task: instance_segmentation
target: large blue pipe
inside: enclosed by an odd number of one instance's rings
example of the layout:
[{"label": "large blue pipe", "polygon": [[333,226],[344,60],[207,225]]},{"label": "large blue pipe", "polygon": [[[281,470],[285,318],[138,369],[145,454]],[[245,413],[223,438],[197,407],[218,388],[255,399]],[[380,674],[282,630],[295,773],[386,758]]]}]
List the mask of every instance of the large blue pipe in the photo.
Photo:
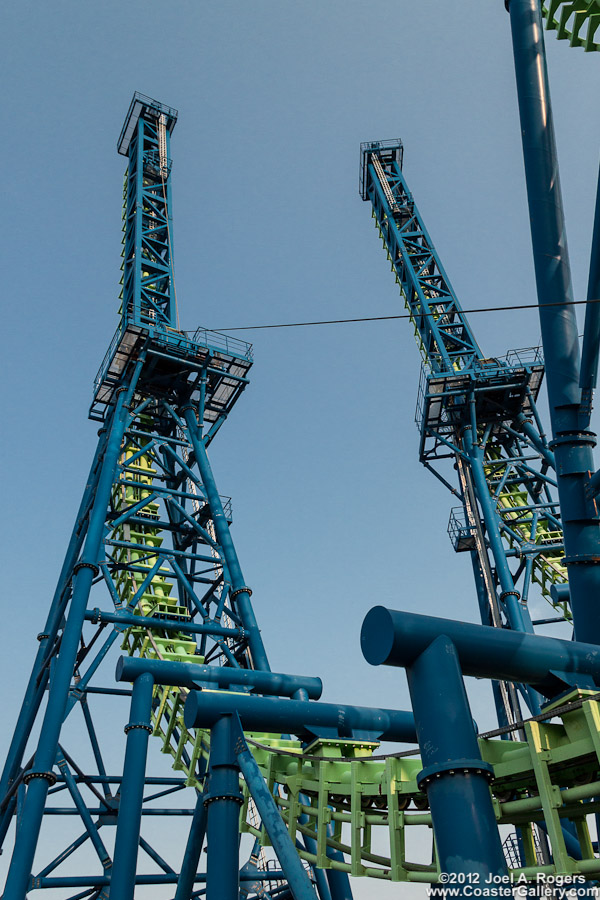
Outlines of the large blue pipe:
[{"label": "large blue pipe", "polygon": [[239,858],[238,835],[239,813],[243,800],[239,786],[239,771],[234,746],[233,724],[231,715],[223,715],[214,722],[211,732],[210,764],[208,786],[204,799],[207,809],[207,900],[239,900]]},{"label": "large blue pipe", "polygon": [[[443,873],[464,873],[485,885],[492,876],[507,876],[507,870],[488,783],[492,767],[482,761],[456,650],[448,638],[442,636],[437,638],[418,655],[406,670],[424,768],[417,778],[420,788],[426,791],[430,807],[440,869]],[[494,630],[479,625],[486,631]]]},{"label": "large blue pipe", "polygon": [[125,729],[127,736],[125,757],[115,840],[115,848],[110,891],[111,900],[133,900],[140,834],[148,741],[152,732],[151,711],[154,682],[150,675],[143,674],[134,682],[131,704],[130,720]]},{"label": "large blue pipe", "polygon": [[520,631],[534,631],[525,604],[520,603],[520,594],[515,589],[513,578],[509,568],[499,528],[499,518],[494,506],[486,479],[483,462],[483,449],[476,443],[477,435],[473,433],[473,427],[466,427],[463,432],[463,441],[465,452],[469,455],[471,471],[476,494],[480,504],[487,531],[487,536],[492,552],[500,584],[501,596],[511,628]]},{"label": "large blue pipe", "polygon": [[322,692],[322,682],[320,678],[205,665],[164,660],[157,660],[127,657],[122,657],[117,661],[116,680],[122,682],[133,682],[141,673],[150,673],[157,684],[186,687],[192,689],[202,686],[202,682],[215,684],[223,688],[239,687],[243,689],[281,696],[292,697],[298,689],[304,690],[310,699],[318,701]]},{"label": "large blue pipe", "polygon": [[600,174],[599,172],[596,200],[587,297],[588,304],[586,310],[580,379],[580,385],[583,391],[587,393],[591,399],[591,393],[596,386],[600,345]]},{"label": "large blue pipe", "polygon": [[597,646],[445,619],[391,610],[380,605],[371,609],[364,620],[361,632],[361,646],[364,657],[371,665],[411,666],[420,654],[440,635],[449,637],[456,649],[462,670],[465,675],[530,684],[550,698],[563,691],[572,683],[584,688],[594,688],[596,684],[600,686],[600,650]]},{"label": "large blue pipe", "polygon": [[194,691],[189,694],[184,707],[184,720],[187,728],[212,728],[222,715],[238,713],[245,731],[261,731],[280,734],[291,732],[301,737],[311,739],[315,737],[365,738],[416,743],[415,721],[411,712],[350,706],[308,701],[204,691]]},{"label": "large blue pipe", "polygon": [[295,900],[317,900],[315,892],[288,830],[281,817],[280,812],[258,766],[249,749],[243,734],[239,718],[236,714],[233,718],[233,734],[235,741],[235,749],[239,766],[258,811],[263,825],[268,835]]},{"label": "large blue pipe", "polygon": [[545,53],[540,0],[510,0],[510,15],[533,251],[552,428],[558,487],[564,533],[565,559],[568,567],[572,609],[577,640],[600,644],[600,618],[596,609],[600,588],[600,524],[595,508],[585,497],[584,485],[595,468],[592,451],[596,437],[587,429],[588,417],[581,407],[579,342],[572,290]]},{"label": "large blue pipe", "polygon": [[189,900],[193,890],[195,877],[198,869],[200,856],[205,838],[207,818],[204,793],[198,793],[197,800],[182,862],[181,869],[174,900]]}]

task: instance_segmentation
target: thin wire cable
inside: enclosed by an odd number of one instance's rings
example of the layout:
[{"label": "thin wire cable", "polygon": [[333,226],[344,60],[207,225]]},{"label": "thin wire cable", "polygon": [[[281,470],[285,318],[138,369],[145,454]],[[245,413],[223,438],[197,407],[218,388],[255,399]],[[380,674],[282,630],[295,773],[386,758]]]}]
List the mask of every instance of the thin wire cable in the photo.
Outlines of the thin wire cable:
[{"label": "thin wire cable", "polygon": [[[320,320],[298,322],[216,328],[208,329],[217,332],[244,331],[329,325],[366,322],[411,319],[415,318],[414,312],[396,315],[363,317],[328,320]],[[540,308],[540,304],[535,303],[510,306],[484,307],[460,310],[459,315],[466,316],[477,313],[488,313]],[[600,298],[590,300],[559,301],[543,304],[544,308],[582,305],[600,303]],[[427,317],[442,318],[444,314],[437,312],[421,312],[416,315]],[[188,330],[184,333],[192,333],[196,330]]]}]

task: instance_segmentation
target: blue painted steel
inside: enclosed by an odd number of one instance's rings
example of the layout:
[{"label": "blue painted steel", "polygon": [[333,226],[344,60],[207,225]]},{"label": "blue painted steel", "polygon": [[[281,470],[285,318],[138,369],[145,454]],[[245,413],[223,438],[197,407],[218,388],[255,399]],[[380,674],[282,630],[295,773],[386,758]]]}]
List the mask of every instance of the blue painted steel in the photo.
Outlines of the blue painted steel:
[{"label": "blue painted steel", "polygon": [[[406,669],[424,769],[417,778],[420,788],[426,790],[430,807],[440,869],[444,873],[462,873],[477,877],[483,886],[494,876],[507,876],[507,870],[488,784],[490,766],[482,761],[456,651],[450,639],[440,636],[418,654]],[[486,631],[495,630],[477,626]]]},{"label": "blue painted steel", "polygon": [[439,373],[473,367],[483,356],[445,272],[407,185],[401,167],[401,141],[361,143],[361,165],[363,176],[362,197],[371,201],[375,215],[388,251],[391,263],[423,343],[423,352],[432,372]]},{"label": "blue painted steel", "polygon": [[189,900],[192,892],[206,833],[207,815],[204,793],[198,793],[197,800],[182,863],[174,900]]},{"label": "blue painted steel", "polygon": [[[260,666],[266,661],[248,590],[238,593],[232,588],[228,560],[213,529],[212,512],[183,419],[182,405],[202,406],[207,444],[222,424],[245,387],[252,360],[251,347],[241,341],[199,329],[192,339],[178,331],[173,281],[169,143],[176,112],[136,94],[120,139],[119,149],[130,157],[125,192],[124,290],[120,323],[95,380],[91,418],[105,423],[38,654],[2,781],[0,834],[3,838],[16,811],[23,820],[11,861],[5,897],[25,896],[42,815],[79,815],[100,852],[90,817],[98,815],[100,824],[115,824],[118,805],[111,793],[97,734],[87,707],[87,694],[129,695],[125,690],[90,684],[114,642],[124,635],[131,652],[140,652],[140,634],[149,631],[169,656],[183,653],[225,662],[231,673],[251,664],[248,637]],[[83,706],[87,733],[105,794],[92,788],[100,804],[84,807],[73,789],[74,808],[46,804],[48,784],[63,776],[53,771],[58,737],[67,714],[79,703]],[[21,769],[25,745],[35,725],[46,686],[50,692],[34,762],[26,763],[25,783]],[[189,816],[193,811],[181,808],[141,809],[134,793],[126,791],[131,800],[124,803],[122,821],[140,815]],[[86,610],[91,586],[104,581],[115,611]],[[319,696],[320,681],[300,678],[293,688]],[[140,842],[166,875],[172,869],[140,835]],[[218,496],[218,509],[228,523],[231,513]],[[94,648],[107,624],[116,626]],[[134,775],[143,785],[144,773],[138,766]],[[130,760],[124,785],[134,776]],[[161,876],[152,876],[147,883],[161,884]],[[90,639],[88,623],[98,626]],[[91,879],[98,889],[107,881]]]},{"label": "blue painted steel", "polygon": [[505,629],[495,629],[480,625],[392,610],[378,605],[370,610],[363,623],[361,633],[361,646],[364,657],[372,665],[410,666],[420,654],[440,635],[448,637],[456,648],[463,673],[479,677],[499,679],[533,685],[548,697],[554,697],[573,684],[586,689],[600,686],[600,650],[595,645],[515,632]]},{"label": "blue painted steel", "polygon": [[[17,775],[31,730],[47,685],[49,667],[45,665],[63,615],[65,602],[64,597],[68,590],[73,566],[79,554],[87,533],[87,517],[99,474],[99,461],[105,448],[106,440],[106,431],[100,437],[77,515],[75,525],[71,535],[64,560],[43,632],[38,636],[39,646],[20,712],[15,731],[12,738],[0,782],[0,799],[5,797]],[[3,838],[6,832],[5,811],[3,811],[1,833]]]},{"label": "blue painted steel", "polygon": [[87,809],[76,782],[70,770],[64,754],[60,746],[57,756],[57,765],[64,779],[70,794],[86,828],[87,832],[102,865],[105,870],[111,867],[112,863],[107,850],[98,833],[98,829]]},{"label": "blue painted steel", "polygon": [[[543,36],[540,0],[510,0],[510,16],[534,259],[542,336],[548,374],[548,394],[564,534],[566,562],[569,570],[570,597],[577,640],[600,644],[600,620],[597,615],[595,598],[600,594],[600,524],[596,507],[586,500],[583,488],[594,467],[592,452],[596,437],[587,430],[588,416],[581,406],[579,342],[575,311],[572,305],[572,290]],[[590,388],[592,359],[587,355],[584,376]]]},{"label": "blue painted steel", "polygon": [[196,411],[188,405],[183,411],[188,431],[210,508],[217,538],[222,548],[231,580],[232,594],[235,598],[244,629],[248,632],[248,644],[252,659],[252,668],[270,671],[267,656],[250,599],[251,591],[246,584],[232,538],[203,441],[200,436]]},{"label": "blue painted steel", "polygon": [[[544,367],[537,351],[514,351],[504,359],[486,359],[476,341],[414,203],[402,171],[402,147],[400,141],[361,144],[361,196],[369,199],[387,254],[412,320],[423,361],[416,422],[421,430],[420,459],[463,502],[464,540],[455,541],[455,549],[471,551],[483,624],[529,631],[534,630],[525,603],[533,578],[542,584],[545,595],[550,594],[546,578],[561,580],[560,567],[546,569],[557,575],[540,574],[540,557],[548,552],[547,531],[559,533],[550,563],[559,562],[561,546],[560,523],[551,518],[555,508],[548,486],[547,468],[554,464],[554,456],[545,439],[535,404]],[[499,686],[498,721],[515,721],[522,716],[515,690]],[[441,459],[454,460],[458,475],[458,492],[433,465]],[[517,547],[526,562],[510,568],[509,559]],[[525,694],[532,713],[540,709],[535,695],[531,692]]]},{"label": "blue painted steel", "polygon": [[600,345],[600,176],[599,172],[596,201],[587,296],[588,303],[586,310],[580,377],[580,384],[583,394],[583,402],[591,406],[591,395],[596,386]]},{"label": "blue painted steel", "polygon": [[207,806],[207,900],[239,900],[239,861],[238,838],[239,811],[243,800],[239,785],[239,771],[234,746],[232,715],[220,715],[212,725],[208,788],[203,801]]},{"label": "blue painted steel", "polygon": [[469,425],[463,430],[463,445],[469,457],[472,476],[475,483],[477,497],[482,508],[483,518],[487,527],[486,533],[494,559],[499,584],[510,627],[515,630],[533,632],[533,627],[526,607],[519,602],[520,596],[515,587],[513,579],[506,557],[499,526],[499,517],[494,506],[487,484],[485,475],[483,449],[477,443],[473,428]]},{"label": "blue painted steel", "polygon": [[122,314],[125,327],[129,324],[143,327],[164,329],[177,327],[172,266],[172,246],[170,200],[170,137],[177,118],[177,112],[137,93],[133,99],[124,127],[129,136],[127,141],[123,132],[118,144],[120,152],[129,157],[125,208],[124,261],[122,303]]},{"label": "blue painted steel", "polygon": [[[76,887],[90,886],[99,888],[110,884],[110,878],[106,876],[64,876],[53,878],[40,878],[38,883],[36,879],[36,887],[45,888]],[[177,873],[161,873],[148,875],[136,875],[135,885],[173,885],[177,884],[178,877]],[[276,869],[262,872],[240,874],[240,881],[268,881],[282,878],[282,872]],[[197,873],[194,880],[197,885],[206,883],[206,873]],[[197,889],[193,897],[202,896],[201,891]],[[278,900],[284,900],[278,893]],[[88,890],[85,895],[90,895]]]},{"label": "blue painted steel", "polygon": [[133,900],[140,833],[148,741],[152,732],[151,717],[152,698],[154,683],[150,674],[141,674],[134,683],[131,704],[130,720],[125,729],[127,735],[126,750],[121,788],[110,893],[111,900]]},{"label": "blue painted steel", "polygon": [[33,767],[35,775],[29,784],[23,811],[24,826],[21,830],[20,840],[16,843],[5,887],[4,900],[21,900],[26,892],[41,824],[49,781],[46,773],[51,772],[55,759],[60,731],[83,624],[85,611],[94,574],[98,571],[97,565],[103,533],[105,515],[108,504],[122,438],[127,424],[127,416],[124,409],[127,394],[118,391],[105,454],[92,508],[83,553],[73,577],[73,594],[57,660],[51,676],[48,702]]},{"label": "blue painted steel", "polygon": [[117,664],[116,677],[117,681],[134,681],[141,673],[148,672],[157,684],[173,685],[191,688],[203,687],[203,683],[217,684],[221,687],[289,697],[293,697],[298,688],[307,692],[307,699],[318,700],[322,692],[322,682],[320,678],[242,669],[233,670],[227,667],[207,666],[199,664],[141,658],[121,657]]},{"label": "blue painted steel", "polygon": [[294,844],[282,820],[280,813],[260,771],[249,749],[244,736],[239,716],[236,712],[232,718],[232,736],[235,743],[235,751],[239,766],[252,796],[295,900],[316,900],[316,894],[298,855]]},{"label": "blue painted steel", "polygon": [[416,738],[414,718],[411,712],[314,702],[236,694],[229,695],[225,692],[194,691],[189,694],[184,709],[184,720],[187,728],[212,728],[221,715],[238,712],[245,730],[278,733],[292,732],[308,740],[321,737],[414,742]]},{"label": "blue painted steel", "polygon": [[[239,639],[243,637],[243,628],[231,628],[214,624],[203,624],[199,625],[173,620],[160,618],[160,629],[167,631],[175,631],[190,634],[202,634]],[[113,623],[124,626],[151,627],[156,627],[156,619],[151,617],[139,616],[119,611],[115,612],[109,612],[96,608],[87,612],[85,616],[86,620],[96,623]]]}]

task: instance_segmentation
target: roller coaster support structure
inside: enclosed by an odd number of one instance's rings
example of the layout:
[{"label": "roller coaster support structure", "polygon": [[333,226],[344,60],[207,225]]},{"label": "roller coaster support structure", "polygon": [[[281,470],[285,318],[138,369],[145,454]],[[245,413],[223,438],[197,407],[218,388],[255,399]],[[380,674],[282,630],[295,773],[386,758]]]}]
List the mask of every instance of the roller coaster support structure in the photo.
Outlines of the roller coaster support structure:
[{"label": "roller coaster support structure", "polygon": [[[535,269],[544,354],[546,363],[549,402],[560,504],[564,536],[565,558],[569,574],[570,599],[576,638],[589,643],[600,643],[600,621],[596,607],[600,589],[600,521],[595,501],[586,495],[586,487],[594,470],[593,453],[595,434],[589,430],[589,402],[582,408],[580,378],[583,374],[585,388],[590,391],[596,375],[581,373],[578,333],[573,298],[547,71],[540,0],[510,0],[509,6]],[[593,369],[594,318],[591,313],[586,322],[586,373]],[[596,284],[592,265],[591,283]]]},{"label": "roller coaster support structure", "polygon": [[416,778],[420,789],[426,792],[431,812],[440,866],[443,872],[461,873],[484,884],[494,877],[505,877],[508,873],[496,822],[489,785],[494,769],[481,758],[468,700],[455,649],[446,636],[439,636],[415,657],[406,670],[424,768]]},{"label": "roller coaster support structure", "polygon": [[[170,138],[178,111],[140,94],[134,94],[117,147],[128,159],[123,196],[123,274],[119,325],[95,379],[90,419],[101,424],[97,449],[10,748],[0,784],[0,838],[5,839],[12,823],[16,834],[2,900],[21,900],[37,888],[86,888],[84,896],[132,900],[137,885],[176,885],[176,900],[189,900],[204,883],[212,900],[255,898],[273,890],[281,897],[316,898],[311,878],[318,855],[302,863],[281,812],[236,725],[236,706],[260,699],[273,713],[264,720],[275,745],[295,727],[312,742],[327,734],[365,743],[360,734],[392,734],[395,739],[416,738],[412,713],[317,704],[323,687],[319,678],[272,673],[231,531],[231,502],[220,496],[206,451],[247,384],[253,349],[244,342],[199,328],[192,338],[179,330],[172,261]],[[310,824],[300,839],[317,844],[321,871],[315,878],[320,900],[352,900],[347,870],[324,871],[342,856]],[[166,861],[174,836],[159,853],[144,836],[144,815],[162,816],[191,825],[183,834],[184,858],[179,872]],[[83,832],[35,871],[48,832],[41,827],[58,816],[83,823]],[[216,702],[214,719],[189,731],[184,722],[184,699],[197,693]],[[279,853],[279,867],[271,868],[255,833],[245,840],[256,849],[240,871],[240,833],[253,827]],[[114,759],[119,737],[109,730],[120,721],[125,730],[124,768],[111,771],[105,761],[106,742]],[[151,744],[173,757],[174,775],[148,773]],[[128,656],[121,660],[117,677],[126,684],[99,683],[119,642]],[[113,704],[97,728],[91,713],[96,694]],[[87,751],[93,769],[86,771],[64,747],[76,754]],[[200,853],[208,829],[208,867],[199,872]],[[155,872],[139,872],[141,851],[154,862]],[[74,709],[82,710],[85,728],[70,727]],[[63,874],[62,863],[73,866],[80,847],[78,875]],[[27,761],[26,746],[40,732],[32,760]],[[163,796],[181,800],[161,808],[154,803]],[[62,791],[63,806],[47,798]],[[299,742],[289,739],[296,762]],[[128,717],[123,702],[132,699]]]},{"label": "roller coaster support structure", "polygon": [[[482,884],[491,876],[507,875],[486,777],[493,777],[494,768],[482,760],[463,682],[463,674],[483,678],[529,684],[546,694],[551,700],[575,688],[575,696],[591,695],[594,701],[600,680],[600,651],[597,646],[533,635],[519,635],[510,631],[375,607],[364,618],[361,634],[362,655],[372,664],[406,668],[422,755],[426,768],[418,775],[418,781],[427,792],[442,870],[454,873],[479,872]],[[546,826],[550,832],[554,852],[563,841],[571,858],[581,859],[580,847],[558,816],[553,814]],[[548,718],[560,711],[558,700]],[[446,702],[449,694],[453,697],[453,703]]]}]

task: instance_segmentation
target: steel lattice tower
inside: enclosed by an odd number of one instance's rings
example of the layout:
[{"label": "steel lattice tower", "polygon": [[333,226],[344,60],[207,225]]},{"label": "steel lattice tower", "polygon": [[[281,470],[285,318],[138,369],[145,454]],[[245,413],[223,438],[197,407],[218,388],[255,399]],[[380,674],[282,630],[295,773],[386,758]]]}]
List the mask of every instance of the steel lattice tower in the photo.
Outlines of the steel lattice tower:
[{"label": "steel lattice tower", "polygon": [[[371,142],[361,147],[361,195],[371,201],[374,218],[411,318],[424,363],[419,400],[420,458],[462,502],[449,527],[455,550],[470,552],[482,626],[374,607],[363,622],[361,645],[368,662],[405,668],[414,712],[320,703],[321,679],[271,672],[231,532],[231,502],[219,494],[206,452],[248,382],[253,349],[241,341],[200,329],[191,338],[179,329],[172,261],[170,140],[178,112],[135,93],[117,145],[128,161],[123,193],[123,276],[119,326],[96,378],[89,418],[100,424],[98,444],[0,783],[0,835],[3,842],[14,822],[15,841],[3,900],[23,900],[30,889],[63,889],[65,899],[132,900],[136,886],[160,888],[173,899],[352,900],[348,875],[399,882],[473,884],[466,876],[507,883],[512,875],[598,878],[600,863],[589,823],[600,795],[600,634],[595,600],[600,586],[600,473],[593,474],[591,404],[600,353],[600,304],[589,302],[581,358],[573,308],[541,20],[577,45],[596,50],[597,0],[506,0],[511,23],[552,432],[548,442],[535,404],[544,372],[540,356],[514,352],[503,359],[486,359],[458,301],[404,178],[401,142]],[[566,642],[536,635],[527,608],[528,591],[536,582],[561,619],[573,619],[576,640]],[[462,675],[492,679],[501,728],[489,734],[476,734]],[[183,856],[174,865],[145,835],[145,816],[180,817],[186,822]],[[81,823],[83,831],[48,861],[36,856],[42,825],[64,816]],[[80,711],[93,768],[81,765],[64,740],[75,711]],[[600,278],[600,193],[599,187],[587,300],[597,301]],[[414,825],[430,828],[432,839],[426,861],[410,859],[405,838]],[[174,774],[147,773],[151,734],[173,763]],[[106,762],[121,726],[125,733],[124,761],[115,772]],[[398,753],[376,753],[381,740],[420,745]],[[93,708],[98,697],[116,705],[100,726]],[[86,856],[74,875],[64,870],[84,847],[92,851],[93,872]],[[249,859],[240,867],[240,833],[249,835]],[[439,470],[446,460],[457,469],[456,487]],[[497,824],[518,829],[503,848]],[[151,860],[158,871],[146,874],[137,857]],[[130,714],[117,712],[117,698],[125,698]],[[120,648],[115,681],[112,656]],[[388,841],[374,844],[375,830]]]},{"label": "steel lattice tower", "polygon": [[[240,341],[200,329],[191,339],[178,330],[172,263],[170,142],[178,111],[135,93],[118,142],[118,151],[128,159],[123,196],[123,265],[120,322],[95,381],[90,418],[101,424],[96,452],[45,627],[38,636],[39,648],[2,778],[2,838],[18,810],[18,832],[4,897],[23,897],[30,886],[89,885],[94,896],[108,896],[108,875],[112,876],[111,898],[119,895],[121,875],[134,873],[141,814],[140,790],[144,788],[144,763],[148,733],[163,728],[163,750],[190,765],[190,753],[180,712],[182,693],[170,688],[154,695],[154,722],[150,725],[148,702],[142,711],[135,693],[152,695],[152,680],[135,682],[132,719],[126,728],[130,775],[135,768],[141,776],[133,788],[125,762],[124,782],[107,774],[101,744],[105,727],[93,722],[91,697],[98,693],[131,694],[127,689],[97,685],[97,671],[109,651],[120,643],[127,653],[149,659],[190,663],[211,679],[205,664],[224,663],[230,673],[254,668],[269,673],[269,665],[231,534],[231,501],[219,495],[206,452],[248,382],[253,348]],[[48,795],[66,788],[83,823],[84,834],[33,877],[33,859],[44,814],[48,812]],[[80,706],[98,771],[86,776],[62,746],[63,724]],[[103,869],[103,878],[51,878],[54,868],[89,840]],[[176,883],[175,872],[142,837],[141,847],[163,870],[161,877],[146,877],[146,883]],[[103,821],[117,824],[114,865],[99,829]],[[30,732],[41,719],[41,732],[32,761],[23,757]],[[157,778],[166,794],[185,785],[185,778]],[[194,771],[201,779],[204,763],[201,757]],[[92,791],[97,811],[92,810],[86,791]]]}]

